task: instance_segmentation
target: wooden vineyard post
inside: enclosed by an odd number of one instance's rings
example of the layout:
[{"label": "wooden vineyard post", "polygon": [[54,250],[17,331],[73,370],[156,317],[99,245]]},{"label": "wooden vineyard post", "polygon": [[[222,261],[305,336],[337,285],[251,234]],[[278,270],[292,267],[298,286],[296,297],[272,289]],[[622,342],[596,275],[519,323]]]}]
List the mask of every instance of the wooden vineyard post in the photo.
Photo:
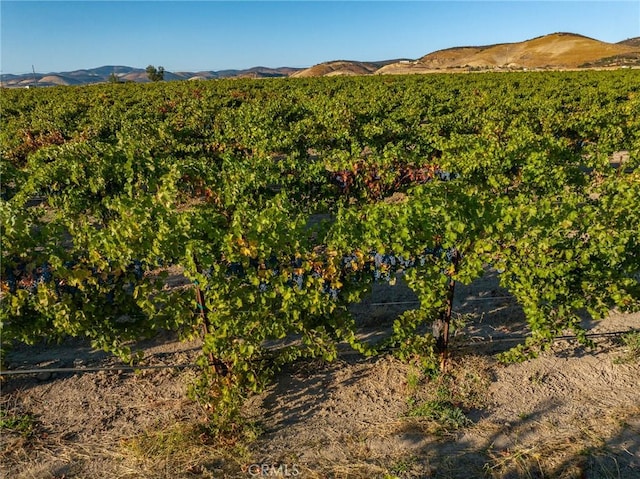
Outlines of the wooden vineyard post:
[{"label": "wooden vineyard post", "polygon": [[455,293],[455,281],[452,276],[457,272],[459,257],[457,250],[453,250],[451,260],[453,267],[453,272],[449,279],[447,290],[447,295],[445,305],[440,317],[434,324],[433,333],[436,340],[436,348],[440,358],[440,368],[442,372],[446,372],[448,364],[449,333],[453,302]]},{"label": "wooden vineyard post", "polygon": [[[202,320],[203,340],[209,333],[209,323],[206,306],[204,295],[197,280],[194,281],[197,307]],[[217,374],[225,376],[228,372],[228,367],[223,361],[218,358],[214,357],[213,353],[208,353],[209,364],[213,366]],[[194,254],[194,262],[199,271],[200,269]]]}]

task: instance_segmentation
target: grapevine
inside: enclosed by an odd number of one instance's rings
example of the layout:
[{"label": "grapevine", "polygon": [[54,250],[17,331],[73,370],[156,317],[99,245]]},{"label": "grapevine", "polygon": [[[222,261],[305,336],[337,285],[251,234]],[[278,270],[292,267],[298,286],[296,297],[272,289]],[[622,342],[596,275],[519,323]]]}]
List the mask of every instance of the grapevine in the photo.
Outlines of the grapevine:
[{"label": "grapevine", "polygon": [[[1,164],[0,221],[2,226],[1,317],[3,345],[79,336],[134,363],[129,343],[164,329],[203,339],[200,377],[191,394],[208,405],[221,431],[234,429],[244,397],[265,387],[278,367],[302,357],[335,358],[341,341],[367,355],[390,349],[429,368],[446,368],[448,328],[456,282],[468,284],[493,268],[524,310],[530,329],[529,339],[503,356],[506,361],[532,357],[569,329],[588,344],[582,317],[603,318],[611,309],[638,310],[640,301],[640,91],[633,71],[612,72],[483,74],[382,77],[153,83],[3,91],[0,136]],[[349,307],[363,299],[376,281],[392,283],[402,278],[418,297],[419,307],[396,317],[390,336],[376,345],[361,341]],[[165,279],[177,270],[192,286],[170,289]]]}]

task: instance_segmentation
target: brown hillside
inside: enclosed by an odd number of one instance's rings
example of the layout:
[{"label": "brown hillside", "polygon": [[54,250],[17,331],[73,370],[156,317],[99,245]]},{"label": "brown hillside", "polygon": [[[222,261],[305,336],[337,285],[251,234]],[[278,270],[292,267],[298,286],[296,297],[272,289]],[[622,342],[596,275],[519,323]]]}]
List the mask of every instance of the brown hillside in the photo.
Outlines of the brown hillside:
[{"label": "brown hillside", "polygon": [[632,46],[636,47],[640,47],[640,37],[633,37],[635,38],[630,38],[623,41],[617,43],[617,44],[622,45]]},{"label": "brown hillside", "polygon": [[605,43],[594,39],[572,34],[554,34],[519,43],[498,45],[482,51],[471,59],[469,64],[473,66],[498,66],[513,65],[519,67],[544,67],[548,66],[557,67],[575,68],[589,62],[593,62],[605,57],[631,53],[635,48],[629,46]]},{"label": "brown hillside", "polygon": [[133,72],[122,76],[121,75],[120,79],[126,81],[139,82],[144,82],[148,81],[148,76],[146,72]]},{"label": "brown hillside", "polygon": [[378,69],[377,65],[364,62],[350,61],[345,61],[341,60],[322,63],[301,71],[296,72],[291,75],[293,77],[313,77],[326,76],[349,75],[367,75],[373,73]]},{"label": "brown hillside", "polygon": [[69,85],[72,83],[67,80],[59,76],[55,75],[49,75],[42,77],[38,82],[38,84],[43,85]]},{"label": "brown hillside", "polygon": [[414,62],[408,62],[404,61],[387,65],[381,68],[374,73],[378,74],[394,74],[417,73],[456,66],[465,64],[467,58],[481,52],[485,47],[455,47],[439,51],[429,54]]},{"label": "brown hillside", "polygon": [[640,51],[640,47],[625,43],[611,44],[583,36],[569,33],[555,33],[522,42],[500,44],[481,47],[468,47],[452,48],[431,53],[421,58],[412,65],[400,64],[389,65],[377,73],[416,73],[444,69],[477,68],[481,69],[498,68],[578,68],[586,66],[613,66],[626,59],[628,63],[635,63],[634,59]]}]

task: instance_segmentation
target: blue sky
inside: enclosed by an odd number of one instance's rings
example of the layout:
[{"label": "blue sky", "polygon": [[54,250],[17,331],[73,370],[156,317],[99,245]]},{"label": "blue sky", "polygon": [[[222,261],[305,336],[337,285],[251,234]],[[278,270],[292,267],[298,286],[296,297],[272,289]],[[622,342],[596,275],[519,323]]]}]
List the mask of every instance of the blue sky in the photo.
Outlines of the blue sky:
[{"label": "blue sky", "polygon": [[264,1],[59,1],[1,0],[0,5],[0,68],[3,73],[28,73],[34,65],[37,72],[65,71],[109,65],[124,65],[145,68],[148,64],[161,65],[168,71],[216,70],[257,66],[281,66],[304,67],[330,60],[343,59],[368,61],[397,58],[417,58],[432,51],[453,46],[515,42],[558,31],[578,33],[612,43],[640,35],[640,0],[616,1],[536,1],[518,0],[494,2],[484,1]]}]

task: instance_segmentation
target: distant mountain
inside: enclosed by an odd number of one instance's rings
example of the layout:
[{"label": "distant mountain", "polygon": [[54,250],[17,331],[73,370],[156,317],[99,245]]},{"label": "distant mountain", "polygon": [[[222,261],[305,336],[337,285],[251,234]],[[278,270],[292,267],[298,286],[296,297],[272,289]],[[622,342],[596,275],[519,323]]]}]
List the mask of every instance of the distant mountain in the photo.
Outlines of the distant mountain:
[{"label": "distant mountain", "polygon": [[407,60],[396,59],[376,62],[367,62],[340,60],[325,62],[294,73],[290,76],[297,77],[335,76],[342,75],[350,76],[355,75],[364,75],[373,74],[381,68],[387,65],[402,62]]},{"label": "distant mountain", "polygon": [[547,69],[551,70],[587,68],[626,67],[640,67],[640,37],[630,39],[614,44],[603,42],[581,35],[569,33],[555,33],[520,42],[480,46],[454,47],[430,53],[416,60],[403,59],[378,62],[365,62],[340,60],[325,62],[295,73],[290,76],[303,77],[346,75],[391,74],[411,74],[447,71],[504,71],[534,69]]},{"label": "distant mountain", "polygon": [[[0,75],[0,81],[4,87],[22,87],[68,85],[76,85],[108,82],[112,74],[116,76],[120,82],[149,82],[145,69],[123,66],[102,66],[96,68],[79,70],[68,72],[40,74],[41,73],[20,75],[6,74]],[[238,70],[208,71],[192,72],[173,72],[165,71],[164,77],[165,81],[228,78],[255,78],[286,77],[301,69],[287,67],[277,68],[255,67],[250,69]]]},{"label": "distant mountain", "polygon": [[[340,60],[324,62],[305,69],[285,67],[278,68],[258,67],[241,70],[186,72],[165,72],[165,81],[228,78],[310,77],[344,75],[409,74],[448,71],[502,71],[538,69],[560,70],[564,69],[611,68],[640,68],[640,37],[632,38],[616,43],[608,43],[574,33],[554,33],[521,42],[479,46],[454,47],[430,53],[416,60],[400,59],[369,62]],[[145,69],[122,66],[103,66],[97,68],[58,73],[13,75],[5,74],[0,76],[2,87],[17,87],[68,85],[108,82],[111,75],[116,75],[120,81],[149,82]]]}]

